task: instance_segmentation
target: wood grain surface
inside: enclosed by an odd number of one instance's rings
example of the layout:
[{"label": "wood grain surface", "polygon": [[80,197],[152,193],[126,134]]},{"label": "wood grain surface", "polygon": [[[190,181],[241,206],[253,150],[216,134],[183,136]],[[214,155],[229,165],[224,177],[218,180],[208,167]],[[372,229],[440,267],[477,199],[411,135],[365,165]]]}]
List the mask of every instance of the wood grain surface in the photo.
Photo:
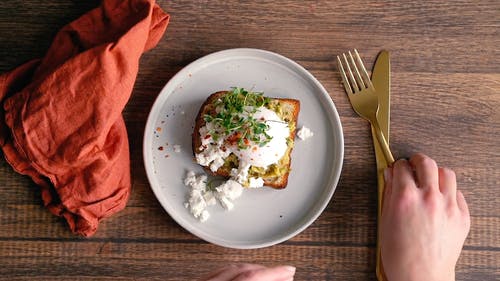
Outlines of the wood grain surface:
[{"label": "wood grain surface", "polygon": [[[392,62],[391,145],[395,157],[407,157],[418,150],[432,156],[442,166],[456,170],[459,187],[465,194],[472,215],[472,226],[457,266],[457,280],[483,281],[500,280],[500,47],[500,2],[495,0],[465,1],[227,1],[159,1],[160,6],[171,15],[171,22],[163,39],[157,47],[143,56],[133,94],[124,112],[130,140],[133,184],[131,198],[125,210],[102,222],[96,235],[90,238],[75,237],[63,220],[50,214],[42,205],[39,190],[29,179],[18,174],[0,156],[0,280],[194,280],[213,269],[234,262],[250,262],[268,265],[289,264],[297,266],[296,280],[375,280],[376,206],[377,202],[375,160],[368,123],[355,115],[341,86],[334,58],[338,54],[356,47],[370,67],[381,49],[390,50]],[[268,248],[253,250],[234,250],[211,245],[190,234],[173,221],[161,207],[151,190],[145,173],[142,155],[142,135],[149,110],[162,87],[180,69],[197,58],[212,52],[235,47],[261,48],[280,53],[298,62],[316,76],[329,92],[340,114],[345,138],[345,157],[342,175],[334,197],[322,215],[306,230],[287,242]],[[0,72],[5,72],[30,59],[43,56],[58,29],[97,5],[99,1],[53,1],[13,0],[0,2]]]}]

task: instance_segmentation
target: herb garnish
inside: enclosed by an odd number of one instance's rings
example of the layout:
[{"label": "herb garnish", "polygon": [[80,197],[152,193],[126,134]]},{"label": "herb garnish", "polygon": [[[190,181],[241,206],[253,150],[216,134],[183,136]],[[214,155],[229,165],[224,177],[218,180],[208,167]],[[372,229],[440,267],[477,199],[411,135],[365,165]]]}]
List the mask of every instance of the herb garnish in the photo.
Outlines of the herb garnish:
[{"label": "herb garnish", "polygon": [[232,90],[216,101],[214,105],[217,110],[214,116],[206,114],[204,117],[205,122],[214,122],[217,128],[222,130],[212,130],[209,133],[216,142],[219,139],[221,134],[223,134],[233,141],[237,141],[239,149],[245,149],[249,147],[250,141],[262,147],[268,143],[273,138],[266,133],[269,127],[264,120],[258,120],[253,118],[253,114],[261,107],[269,104],[270,100],[268,97],[264,97],[262,92],[254,92],[248,91],[243,88],[233,87]]}]

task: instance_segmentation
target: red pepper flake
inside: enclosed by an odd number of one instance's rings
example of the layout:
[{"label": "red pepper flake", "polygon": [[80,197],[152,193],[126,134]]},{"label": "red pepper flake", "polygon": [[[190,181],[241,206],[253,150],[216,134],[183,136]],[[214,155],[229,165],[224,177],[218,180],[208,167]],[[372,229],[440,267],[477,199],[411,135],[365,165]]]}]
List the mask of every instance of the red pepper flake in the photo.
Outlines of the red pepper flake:
[{"label": "red pepper flake", "polygon": [[258,147],[257,149],[257,146],[254,146],[252,149],[252,151],[255,151],[253,152],[257,151]]},{"label": "red pepper flake", "polygon": [[212,136],[209,134],[208,134],[204,137],[204,139],[208,139]]},{"label": "red pepper flake", "polygon": [[224,153],[225,152],[227,151],[227,148],[224,146],[222,146],[221,149]]},{"label": "red pepper flake", "polygon": [[156,130],[157,132],[161,132],[162,128],[161,127],[157,127]]},{"label": "red pepper flake", "polygon": [[158,150],[162,151],[164,149],[163,146],[159,146],[158,149]]},{"label": "red pepper flake", "polygon": [[240,132],[235,132],[226,139],[228,143],[232,145],[239,141],[240,137],[241,139],[242,133]]},{"label": "red pepper flake", "polygon": [[246,138],[244,140],[245,145],[249,145],[250,141]]}]

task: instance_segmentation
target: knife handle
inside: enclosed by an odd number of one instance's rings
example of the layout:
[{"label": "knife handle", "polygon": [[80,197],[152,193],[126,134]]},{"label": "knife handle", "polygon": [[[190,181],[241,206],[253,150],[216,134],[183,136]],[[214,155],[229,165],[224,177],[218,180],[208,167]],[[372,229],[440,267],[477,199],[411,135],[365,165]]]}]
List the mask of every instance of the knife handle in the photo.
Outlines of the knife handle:
[{"label": "knife handle", "polygon": [[383,202],[384,198],[383,197],[385,186],[385,181],[383,175],[383,173],[387,166],[385,162],[385,165],[379,168],[377,177],[378,203],[377,209],[378,213],[377,218],[377,232],[378,230],[377,236],[376,259],[376,275],[378,281],[387,281],[384,268],[381,257],[381,240],[380,242],[381,236],[380,232],[381,228],[380,226],[381,222],[381,217]]},{"label": "knife handle", "polygon": [[376,275],[378,281],[387,281],[383,264],[381,258],[381,240],[381,228],[380,226],[381,222],[382,208],[384,200],[385,181],[383,175],[385,170],[388,166],[387,162],[383,156],[382,150],[380,144],[376,140],[376,135],[374,127],[371,128],[373,138],[376,157],[377,163],[377,191],[378,195],[377,214],[377,236],[376,259]]}]

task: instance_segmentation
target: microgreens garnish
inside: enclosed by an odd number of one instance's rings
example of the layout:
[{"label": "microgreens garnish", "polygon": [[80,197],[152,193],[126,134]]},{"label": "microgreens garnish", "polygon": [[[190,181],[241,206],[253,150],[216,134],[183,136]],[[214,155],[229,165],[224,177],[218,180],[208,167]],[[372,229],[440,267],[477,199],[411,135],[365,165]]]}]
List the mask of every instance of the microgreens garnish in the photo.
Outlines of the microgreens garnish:
[{"label": "microgreens garnish", "polygon": [[272,137],[267,134],[269,127],[264,120],[258,120],[252,117],[259,108],[268,104],[270,99],[263,96],[263,93],[248,91],[242,88],[233,87],[232,90],[216,101],[214,105],[217,110],[213,115],[204,115],[205,122],[214,122],[217,128],[221,128],[221,131],[213,130],[209,132],[213,139],[216,141],[220,138],[222,134],[226,136],[233,137],[233,141],[236,141],[239,149],[245,149],[249,147],[249,142],[251,141],[259,146],[263,146],[269,142]]}]

